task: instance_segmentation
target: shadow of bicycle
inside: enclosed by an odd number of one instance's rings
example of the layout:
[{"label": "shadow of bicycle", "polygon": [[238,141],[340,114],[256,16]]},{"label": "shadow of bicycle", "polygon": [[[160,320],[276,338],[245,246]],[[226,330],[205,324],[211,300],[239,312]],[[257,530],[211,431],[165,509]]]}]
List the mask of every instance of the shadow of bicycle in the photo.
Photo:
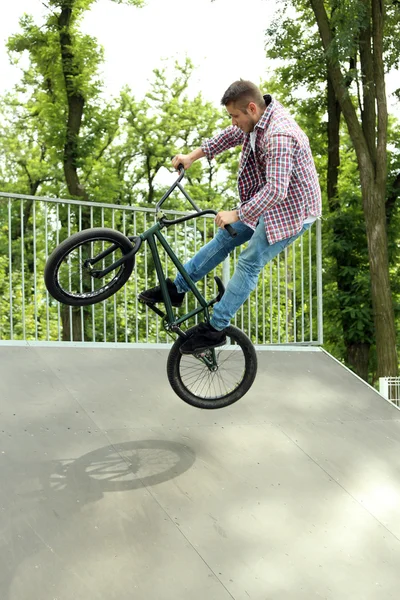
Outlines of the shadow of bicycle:
[{"label": "shadow of bicycle", "polygon": [[150,440],[132,441],[113,444],[92,451],[74,460],[65,460],[58,462],[55,471],[51,474],[49,484],[53,492],[60,492],[72,487],[76,490],[78,485],[81,491],[91,489],[101,493],[128,491],[156,485],[169,480],[178,476],[190,468],[195,460],[195,455],[192,449],[180,443],[162,440],[154,439]]},{"label": "shadow of bicycle", "polygon": [[2,471],[3,511],[3,528],[0,546],[0,561],[2,565],[0,576],[0,598],[7,600],[18,596],[19,586],[24,584],[24,573],[34,573],[33,557],[44,550],[41,561],[50,548],[50,556],[66,551],[68,544],[76,544],[75,534],[79,516],[85,506],[100,501],[107,494],[120,494],[157,485],[177,477],[191,467],[195,460],[195,454],[188,446],[172,441],[152,439],[111,444],[98,448],[75,459],[64,459],[43,461],[24,463],[15,462]]}]

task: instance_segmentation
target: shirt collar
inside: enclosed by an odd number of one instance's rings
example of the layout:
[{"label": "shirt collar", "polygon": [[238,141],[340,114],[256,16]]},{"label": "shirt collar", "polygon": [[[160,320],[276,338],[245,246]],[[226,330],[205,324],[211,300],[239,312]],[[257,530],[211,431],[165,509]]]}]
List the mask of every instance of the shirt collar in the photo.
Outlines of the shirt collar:
[{"label": "shirt collar", "polygon": [[267,126],[270,120],[272,113],[274,105],[274,101],[271,95],[267,94],[263,96],[266,106],[266,108],[262,116],[255,126],[257,128],[265,129]]}]

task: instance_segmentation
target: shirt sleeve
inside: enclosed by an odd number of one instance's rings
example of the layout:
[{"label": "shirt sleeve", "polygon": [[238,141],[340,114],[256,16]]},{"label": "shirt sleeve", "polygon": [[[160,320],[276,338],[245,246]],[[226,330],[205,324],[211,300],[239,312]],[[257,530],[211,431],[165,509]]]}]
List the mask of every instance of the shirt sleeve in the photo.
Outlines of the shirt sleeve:
[{"label": "shirt sleeve", "polygon": [[266,184],[247,202],[239,207],[238,212],[239,219],[244,221],[256,219],[280,202],[286,198],[290,180],[294,164],[294,157],[297,145],[295,141],[292,137],[281,134],[272,135],[269,140],[267,148],[266,169]]},{"label": "shirt sleeve", "polygon": [[239,128],[235,126],[229,126],[218,134],[212,138],[204,140],[201,147],[207,158],[210,160],[220,153],[230,148],[243,144],[244,136],[244,132]]}]

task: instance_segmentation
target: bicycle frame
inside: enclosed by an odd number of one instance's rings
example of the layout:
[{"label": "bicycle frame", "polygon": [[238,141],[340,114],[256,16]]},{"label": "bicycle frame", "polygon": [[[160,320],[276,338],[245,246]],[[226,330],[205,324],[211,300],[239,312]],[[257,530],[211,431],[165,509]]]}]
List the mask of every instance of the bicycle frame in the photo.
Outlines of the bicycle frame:
[{"label": "bicycle frame", "polygon": [[[157,222],[140,236],[128,236],[128,239],[134,243],[132,250],[104,270],[92,270],[92,277],[100,278],[117,268],[136,253],[144,240],[149,244],[164,302],[166,313],[162,312],[159,308],[151,304],[147,304],[154,312],[164,319],[164,325],[167,332],[173,331],[181,336],[186,336],[184,332],[180,330],[179,325],[197,314],[203,312],[207,322],[210,317],[208,309],[222,297],[224,290],[223,282],[216,276],[218,291],[217,297],[208,302],[199,291],[193,281],[189,276],[178,258],[161,232],[163,228],[208,214],[218,214],[213,209],[201,210],[195,203],[180,183],[184,175],[184,167],[179,167],[180,174],[178,178],[156,205]],[[175,317],[171,301],[168,292],[166,280],[156,242],[160,243],[178,271],[182,276],[198,301],[200,306],[192,310],[188,313],[178,318]],[[161,210],[161,206],[176,188],[180,190],[197,212],[174,220],[167,220]],[[97,256],[85,261],[92,266],[114,251],[116,247],[114,245]],[[235,237],[236,233],[229,225],[225,227],[231,235]]]},{"label": "bicycle frame", "polygon": [[[217,299],[207,302],[185,270],[184,267],[160,231],[165,225],[162,223],[158,222],[141,235],[141,239],[149,244],[157,275],[164,301],[166,314],[162,312],[159,308],[149,304],[148,306],[161,317],[167,317],[166,330],[173,330],[179,334],[179,325],[190,318],[203,311],[206,319],[209,320],[209,307],[217,301]],[[168,293],[166,279],[162,265],[158,249],[156,243],[156,239],[160,243],[178,271],[180,273],[198,301],[200,306],[192,310],[186,314],[176,319],[174,313],[171,301]]]}]

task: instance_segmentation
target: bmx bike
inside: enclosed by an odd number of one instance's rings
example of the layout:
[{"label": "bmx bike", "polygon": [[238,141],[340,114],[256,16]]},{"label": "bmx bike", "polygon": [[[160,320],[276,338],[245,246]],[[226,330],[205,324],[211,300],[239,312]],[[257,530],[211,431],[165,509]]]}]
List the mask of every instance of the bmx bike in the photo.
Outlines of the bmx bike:
[{"label": "bmx bike", "polygon": [[[208,214],[218,214],[213,209],[200,210],[180,183],[184,176],[184,168],[180,165],[178,177],[156,205],[156,223],[138,236],[127,236],[116,230],[102,227],[85,229],[70,236],[55,248],[47,260],[44,273],[45,284],[50,295],[61,303],[72,306],[83,307],[104,301],[123,287],[132,273],[135,263],[135,256],[143,242],[148,242],[164,301],[165,313],[152,303],[145,303],[161,317],[165,331],[175,339],[167,358],[167,377],[174,392],[184,401],[198,408],[213,409],[225,407],[237,401],[250,389],[257,373],[257,356],[251,340],[238,328],[230,326],[226,329],[227,341],[226,345],[188,355],[180,353],[180,347],[191,334],[194,328],[182,329],[181,325],[199,313],[206,322],[210,319],[209,308],[220,300],[224,292],[224,286],[219,277],[215,277],[218,295],[210,301],[206,300],[187,273],[162,233],[162,229]],[[165,275],[156,242],[162,246],[198,301],[197,307],[184,315],[177,317],[174,312],[168,292]],[[188,215],[168,221],[160,208],[176,187],[180,190],[196,211]],[[229,224],[226,228],[232,237],[237,233]]]}]

